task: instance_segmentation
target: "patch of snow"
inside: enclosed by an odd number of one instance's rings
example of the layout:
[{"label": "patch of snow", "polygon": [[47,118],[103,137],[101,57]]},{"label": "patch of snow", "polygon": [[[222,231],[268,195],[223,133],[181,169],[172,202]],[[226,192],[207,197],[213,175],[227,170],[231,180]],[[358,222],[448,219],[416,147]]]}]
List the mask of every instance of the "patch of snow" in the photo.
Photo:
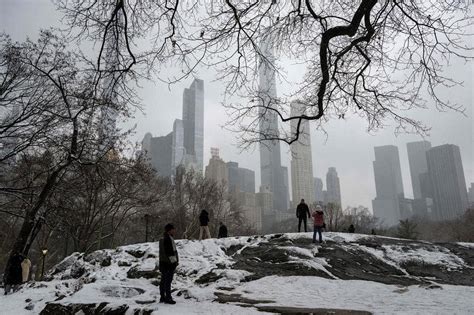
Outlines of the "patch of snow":
[{"label": "patch of snow", "polygon": [[426,264],[437,265],[442,265],[447,267],[456,269],[461,268],[465,266],[465,262],[459,257],[450,252],[449,250],[436,246],[433,251],[428,250],[424,248],[409,248],[407,249],[402,246],[396,245],[383,245],[385,252],[385,256],[389,259],[395,262],[399,265],[409,261],[419,261]]},{"label": "patch of snow", "polygon": [[474,248],[474,243],[461,242],[457,242],[457,244],[465,247]]},{"label": "patch of snow", "polygon": [[272,300],[276,302],[267,305],[312,308],[336,308],[352,310],[364,310],[380,314],[470,314],[474,308],[474,287],[445,285],[440,289],[434,289],[428,290],[418,286],[409,286],[402,290],[397,286],[368,281],[350,280],[333,280],[316,277],[288,277],[270,276],[241,285],[236,291],[246,298],[257,300]]}]

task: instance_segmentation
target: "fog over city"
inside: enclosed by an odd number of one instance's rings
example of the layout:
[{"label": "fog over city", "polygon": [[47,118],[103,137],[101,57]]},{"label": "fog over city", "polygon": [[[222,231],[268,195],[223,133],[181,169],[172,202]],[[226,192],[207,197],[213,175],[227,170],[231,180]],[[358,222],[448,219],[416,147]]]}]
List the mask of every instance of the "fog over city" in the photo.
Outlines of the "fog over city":
[{"label": "fog over city", "polygon": [[474,290],[474,1],[450,0],[0,0],[0,291],[0,314],[218,314],[472,314]]},{"label": "fog over city", "polygon": [[[399,148],[405,197],[413,197],[409,173],[406,142],[424,140],[420,135],[400,133],[396,135],[394,123],[388,122],[384,129],[374,132],[368,133],[366,120],[355,115],[347,115],[344,119],[332,120],[324,126],[326,132],[318,131],[313,123],[311,129],[314,176],[324,180],[328,167],[336,167],[341,183],[342,207],[362,205],[372,208],[371,201],[375,196],[375,187],[372,162],[374,158],[373,146],[395,145]],[[455,80],[463,82],[463,86],[457,86],[441,94],[451,101],[464,107],[464,114],[456,112],[441,112],[431,106],[425,110],[411,110],[409,116],[422,121],[431,128],[429,136],[424,139],[431,142],[433,146],[450,143],[460,146],[467,187],[474,181],[474,134],[473,101],[474,96],[473,81],[474,76],[472,63],[463,64],[458,62],[450,64],[447,75],[452,75]],[[211,146],[220,148],[220,156],[225,161],[237,161],[240,166],[254,170],[257,190],[260,182],[260,175],[258,145],[243,151],[236,145],[240,135],[229,131],[225,127],[228,120],[225,109],[220,105],[224,98],[224,84],[216,79],[216,70],[201,67],[196,70],[196,77],[204,80],[204,166],[209,162]],[[144,113],[136,112],[133,119],[121,124],[124,129],[136,126],[134,134],[129,137],[131,142],[141,142],[145,133],[150,132],[155,136],[164,136],[172,130],[174,119],[182,116],[182,95],[184,88],[191,84],[193,78],[188,78],[171,86],[159,81],[151,82],[142,80],[139,92]],[[50,1],[19,1],[3,0],[2,4],[0,30],[11,34],[13,39],[21,41],[28,37],[37,38],[39,29],[59,25],[59,15]],[[290,82],[299,80],[304,69],[282,58],[277,62],[283,67],[286,77],[285,83],[277,79],[277,95],[288,94],[292,89]],[[290,159],[289,146],[282,143],[282,165],[289,166]],[[172,71],[160,77],[172,77],[180,73],[180,68]]]}]

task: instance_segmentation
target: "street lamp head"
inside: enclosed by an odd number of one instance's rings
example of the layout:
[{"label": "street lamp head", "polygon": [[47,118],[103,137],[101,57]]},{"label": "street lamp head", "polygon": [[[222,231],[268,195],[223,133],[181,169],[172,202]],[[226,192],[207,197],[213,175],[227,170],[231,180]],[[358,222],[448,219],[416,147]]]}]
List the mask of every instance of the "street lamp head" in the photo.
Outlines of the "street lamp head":
[{"label": "street lamp head", "polygon": [[46,248],[42,249],[42,253],[44,257],[47,253],[49,251],[47,250],[49,249]]}]

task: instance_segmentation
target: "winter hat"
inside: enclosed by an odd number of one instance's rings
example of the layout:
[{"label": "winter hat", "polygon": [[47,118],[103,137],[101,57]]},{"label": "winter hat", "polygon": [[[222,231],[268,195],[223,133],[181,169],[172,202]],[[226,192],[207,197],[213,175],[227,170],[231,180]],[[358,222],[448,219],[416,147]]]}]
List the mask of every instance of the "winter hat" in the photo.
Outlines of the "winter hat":
[{"label": "winter hat", "polygon": [[174,229],[175,229],[174,225],[170,223],[169,222],[166,226],[165,224],[165,232],[168,232]]},{"label": "winter hat", "polygon": [[316,208],[316,210],[322,210],[322,207],[319,205],[317,205]]}]

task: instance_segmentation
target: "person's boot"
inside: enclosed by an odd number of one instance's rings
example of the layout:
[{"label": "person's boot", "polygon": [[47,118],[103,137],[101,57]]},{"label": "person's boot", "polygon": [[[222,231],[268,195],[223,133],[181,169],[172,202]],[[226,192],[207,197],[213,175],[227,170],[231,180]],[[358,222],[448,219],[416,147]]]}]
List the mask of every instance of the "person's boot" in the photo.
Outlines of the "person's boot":
[{"label": "person's boot", "polygon": [[164,297],[160,297],[159,303],[165,303],[166,299]]},{"label": "person's boot", "polygon": [[173,305],[177,303],[170,297],[170,298],[165,299],[164,303],[166,304],[170,304]]}]

